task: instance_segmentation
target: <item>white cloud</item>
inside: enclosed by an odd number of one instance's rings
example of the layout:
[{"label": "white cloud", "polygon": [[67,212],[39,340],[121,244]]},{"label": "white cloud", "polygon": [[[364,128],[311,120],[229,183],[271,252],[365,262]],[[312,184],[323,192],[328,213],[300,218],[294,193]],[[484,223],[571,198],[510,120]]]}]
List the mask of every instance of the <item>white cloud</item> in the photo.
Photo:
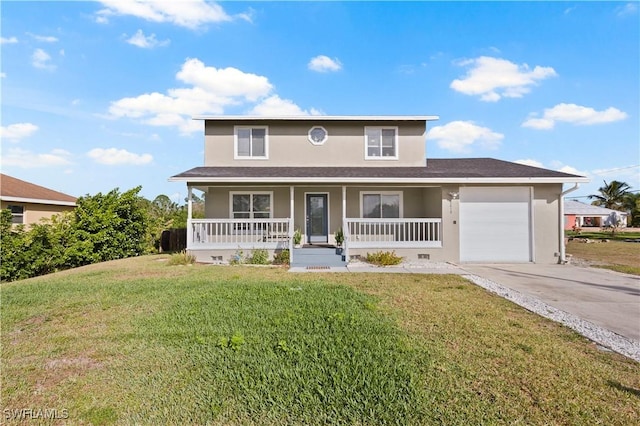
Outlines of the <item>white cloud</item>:
[{"label": "white cloud", "polygon": [[0,73],[0,78],[6,78],[7,75],[5,74],[7,73],[1,72]]},{"label": "white cloud", "polygon": [[109,115],[114,118],[131,118],[138,119],[144,123],[156,126],[177,126],[184,134],[202,130],[201,124],[191,119],[193,115],[214,114],[223,114],[226,107],[233,105],[240,105],[246,102],[255,102],[269,95],[273,87],[266,77],[244,72],[235,68],[223,68],[207,67],[199,59],[187,59],[175,78],[193,87],[168,89],[166,94],[156,92],[143,94],[136,97],[125,98],[112,102],[109,108]]},{"label": "white cloud", "polygon": [[311,115],[321,115],[317,110],[313,109],[309,111],[304,110],[290,100],[282,99],[276,94],[265,99],[257,105],[249,112],[251,115],[268,116],[288,116]]},{"label": "white cloud", "polygon": [[140,28],[133,36],[126,40],[126,42],[135,46],[142,48],[150,48],[166,46],[170,43],[170,40],[166,40],[160,41],[156,39],[156,35],[152,34],[149,36],[145,36],[142,30]]},{"label": "white cloud", "polygon": [[0,37],[0,44],[13,44],[18,43],[18,39],[14,36],[8,38],[2,37]]},{"label": "white cloud", "polygon": [[[133,0],[128,1],[116,0],[100,0],[105,7],[96,13],[96,21],[100,23],[107,23],[110,16],[122,16],[131,15],[151,22],[168,23],[191,29],[197,29],[206,24],[232,21],[232,17],[228,15],[220,5],[199,0],[183,1],[155,1]],[[246,20],[245,15],[241,17]]]},{"label": "white cloud", "polygon": [[616,108],[610,107],[602,111],[597,111],[593,108],[570,104],[561,103],[551,108],[545,109],[542,117],[538,118],[535,113],[523,123],[521,127],[527,127],[542,130],[552,129],[556,122],[565,122],[577,125],[590,125],[608,123],[623,120],[627,118],[627,114],[621,111]]},{"label": "white cloud", "polygon": [[552,67],[535,66],[532,71],[527,64],[518,65],[507,60],[483,56],[478,58],[460,62],[459,65],[471,67],[464,78],[455,80],[450,84],[451,88],[466,95],[479,96],[482,101],[492,102],[499,101],[502,97],[519,98],[530,92],[532,86],[536,85],[538,81],[558,75]]},{"label": "white cloud", "polygon": [[36,41],[48,43],[53,43],[58,41],[58,38],[57,38],[53,36],[43,36],[30,33],[26,33],[30,36],[36,40]]},{"label": "white cloud", "polygon": [[50,64],[51,56],[42,49],[37,48],[32,55],[32,65],[37,68],[49,70],[55,70],[55,65]]},{"label": "white cloud", "polygon": [[9,148],[1,157],[1,163],[3,167],[11,166],[25,168],[33,168],[59,166],[65,166],[71,164],[70,158],[71,154],[67,151],[60,149],[54,149],[49,153],[39,154],[18,148]]},{"label": "white cloud", "polygon": [[106,149],[100,148],[94,148],[87,153],[87,156],[91,158],[98,163],[106,165],[142,165],[147,164],[153,161],[152,155],[148,154],[137,154],[129,152],[123,149],[110,148]]},{"label": "white cloud", "polygon": [[544,165],[540,162],[536,160],[532,159],[519,159],[521,160],[516,160],[513,162],[520,164],[534,167],[543,168],[544,168]]},{"label": "white cloud", "polygon": [[324,55],[320,55],[311,59],[308,65],[308,69],[319,72],[330,72],[338,71],[342,69],[342,65],[340,61],[336,58],[330,58]]},{"label": "white cloud", "polygon": [[470,121],[454,121],[442,126],[437,126],[428,131],[427,136],[427,140],[435,140],[440,148],[454,152],[467,153],[471,151],[472,146],[479,145],[486,149],[495,149],[500,145],[504,135],[493,131],[488,128],[479,126]]},{"label": "white cloud", "polygon": [[0,137],[14,142],[17,142],[22,139],[30,136],[38,130],[38,126],[31,123],[16,123],[5,127],[6,126],[0,126]]},{"label": "white cloud", "polygon": [[176,75],[177,79],[184,82],[214,93],[218,96],[227,97],[241,97],[253,102],[260,97],[267,95],[274,88],[266,77],[243,72],[235,68],[230,67],[222,69],[217,69],[214,67],[206,67],[204,63],[197,59],[188,59],[183,65],[182,69]]},{"label": "white cloud", "polygon": [[583,171],[576,168],[572,166],[565,164],[561,161],[557,160],[553,160],[548,168],[561,172],[573,174],[583,176],[588,176],[591,174],[587,171]]},{"label": "white cloud", "polygon": [[637,13],[638,9],[638,8],[637,4],[631,3],[627,3],[626,5],[620,6],[616,8],[616,15],[619,17],[624,17],[633,15]]},{"label": "white cloud", "polygon": [[520,160],[515,160],[514,163],[516,163],[534,167],[549,169],[565,173],[577,175],[582,176],[588,176],[590,172],[582,171],[572,166],[564,164],[560,161],[556,160],[552,161],[549,167],[545,166],[542,162],[532,159],[522,159]]}]

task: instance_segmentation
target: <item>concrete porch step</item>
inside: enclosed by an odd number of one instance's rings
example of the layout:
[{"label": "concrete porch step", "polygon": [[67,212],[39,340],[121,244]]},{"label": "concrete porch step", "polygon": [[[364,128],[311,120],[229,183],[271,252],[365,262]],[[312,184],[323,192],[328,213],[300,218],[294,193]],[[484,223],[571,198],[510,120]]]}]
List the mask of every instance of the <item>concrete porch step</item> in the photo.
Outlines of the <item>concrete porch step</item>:
[{"label": "concrete porch step", "polygon": [[299,248],[293,250],[293,257],[291,267],[319,267],[323,266],[330,267],[344,267],[347,263],[342,254],[338,254],[335,248],[321,247],[315,248]]}]

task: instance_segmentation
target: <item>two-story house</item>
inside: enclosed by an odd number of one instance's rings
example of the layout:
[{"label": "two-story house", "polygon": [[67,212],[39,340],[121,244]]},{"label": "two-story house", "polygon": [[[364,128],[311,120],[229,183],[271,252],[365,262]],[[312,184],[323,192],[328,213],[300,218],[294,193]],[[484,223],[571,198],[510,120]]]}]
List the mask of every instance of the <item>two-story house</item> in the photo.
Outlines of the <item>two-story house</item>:
[{"label": "two-story house", "polygon": [[[187,249],[203,262],[227,261],[239,250],[263,248],[272,251],[290,249],[293,265],[322,265],[326,260],[314,260],[306,255],[315,247],[332,246],[339,229],[344,234],[343,253],[345,262],[369,252],[393,250],[408,260],[467,262],[525,262],[556,263],[564,260],[563,195],[589,179],[580,176],[488,158],[448,159],[426,159],[426,124],[438,116],[311,116],[287,117],[210,116],[196,118],[204,121],[205,144],[203,165],[173,176],[170,181],[186,182],[190,200],[193,188],[204,191],[206,219],[189,219]],[[293,239],[296,229],[302,236],[302,248],[294,250]],[[569,183],[576,185],[565,191],[563,185]]]}]

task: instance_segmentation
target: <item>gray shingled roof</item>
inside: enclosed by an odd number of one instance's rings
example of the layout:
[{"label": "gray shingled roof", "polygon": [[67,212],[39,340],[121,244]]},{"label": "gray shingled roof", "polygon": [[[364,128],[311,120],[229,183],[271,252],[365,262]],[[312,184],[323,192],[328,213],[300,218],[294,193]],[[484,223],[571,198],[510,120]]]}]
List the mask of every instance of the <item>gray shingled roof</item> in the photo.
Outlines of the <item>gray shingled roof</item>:
[{"label": "gray shingled roof", "polygon": [[326,178],[330,179],[343,178],[379,178],[400,179],[413,178],[420,179],[485,178],[489,179],[502,178],[553,178],[574,181],[585,177],[491,158],[465,158],[463,159],[428,159],[425,167],[210,167],[197,167],[174,176],[172,180],[187,180],[192,179],[201,181],[210,178],[213,182],[217,179],[244,178],[268,179],[273,178]]}]

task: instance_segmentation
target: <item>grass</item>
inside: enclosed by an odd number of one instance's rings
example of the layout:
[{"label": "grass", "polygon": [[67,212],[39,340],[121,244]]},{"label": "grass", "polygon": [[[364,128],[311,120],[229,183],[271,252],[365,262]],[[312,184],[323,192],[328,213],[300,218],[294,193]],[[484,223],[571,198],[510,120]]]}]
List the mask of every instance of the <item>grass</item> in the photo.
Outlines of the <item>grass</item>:
[{"label": "grass", "polygon": [[[567,243],[566,252],[576,258],[586,261],[594,266],[634,275],[640,275],[640,243],[624,242],[624,239],[633,239],[640,238],[640,233],[636,232],[628,232],[616,234],[615,240],[610,238],[609,234],[603,233],[583,233],[579,236],[596,242],[590,243],[579,242],[578,239],[571,240]],[[610,240],[604,243],[603,240]]]},{"label": "grass", "polygon": [[2,284],[2,408],[47,407],[68,410],[70,423],[101,424],[482,424],[509,423],[546,424],[632,424],[640,415],[640,365],[621,356],[599,351],[594,345],[569,330],[530,313],[455,276],[395,274],[290,274],[280,268],[168,266],[164,256],[153,256],[95,265],[14,283]]}]

